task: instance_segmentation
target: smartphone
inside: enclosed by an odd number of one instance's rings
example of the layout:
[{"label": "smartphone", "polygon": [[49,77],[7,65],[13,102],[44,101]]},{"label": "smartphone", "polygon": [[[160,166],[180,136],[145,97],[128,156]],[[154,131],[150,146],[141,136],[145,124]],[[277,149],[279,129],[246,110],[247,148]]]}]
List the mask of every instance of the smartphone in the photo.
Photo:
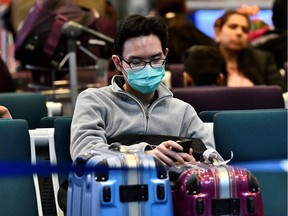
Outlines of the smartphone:
[{"label": "smartphone", "polygon": [[182,152],[189,153],[189,148],[190,150],[192,141],[189,139],[183,139],[175,141],[183,147],[183,150],[181,151],[177,149],[173,148],[172,149],[173,151],[178,152]]}]

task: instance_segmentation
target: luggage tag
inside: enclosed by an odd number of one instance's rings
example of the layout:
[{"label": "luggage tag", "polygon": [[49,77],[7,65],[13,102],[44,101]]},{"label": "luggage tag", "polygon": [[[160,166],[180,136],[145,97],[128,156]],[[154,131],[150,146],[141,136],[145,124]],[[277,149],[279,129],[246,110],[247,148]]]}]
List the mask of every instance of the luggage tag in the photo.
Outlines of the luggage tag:
[{"label": "luggage tag", "polygon": [[121,145],[121,143],[117,142],[110,144],[108,148],[109,149],[113,151],[118,151],[123,153],[127,153],[128,151],[129,150],[125,147],[127,146]]},{"label": "luggage tag", "polygon": [[111,144],[110,144],[108,148],[109,149],[114,151],[118,151],[122,153],[135,153],[138,151],[136,150],[132,151],[127,148],[127,146],[122,144],[118,142],[116,142]]},{"label": "luggage tag", "polygon": [[216,166],[225,165],[230,162],[233,158],[233,156],[234,156],[232,151],[231,150],[231,155],[230,159],[223,161],[219,161],[218,157],[219,155],[219,153],[214,149],[210,148],[206,150],[205,150],[203,154],[203,158],[206,163],[211,163]]}]

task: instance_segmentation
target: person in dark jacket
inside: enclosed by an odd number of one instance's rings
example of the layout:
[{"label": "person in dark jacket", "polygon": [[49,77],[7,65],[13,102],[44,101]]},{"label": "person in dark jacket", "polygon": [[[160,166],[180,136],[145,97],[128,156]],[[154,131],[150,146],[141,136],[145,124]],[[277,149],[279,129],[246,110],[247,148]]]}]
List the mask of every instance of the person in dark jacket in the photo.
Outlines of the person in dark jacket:
[{"label": "person in dark jacket", "polygon": [[285,62],[287,65],[287,0],[274,0],[272,10],[272,20],[274,28],[268,31],[266,31],[264,35],[258,38],[251,43],[252,46],[269,52],[273,54],[276,62],[278,66],[280,69],[285,68]]},{"label": "person in dark jacket", "polygon": [[248,16],[236,10],[228,10],[214,22],[214,30],[215,40],[220,51],[223,55],[226,61],[227,81],[227,86],[244,86],[267,85],[277,85],[281,87],[284,93],[286,89],[284,79],[281,75],[273,56],[268,52],[263,51],[251,48],[248,47],[248,34],[250,27],[250,20]]}]

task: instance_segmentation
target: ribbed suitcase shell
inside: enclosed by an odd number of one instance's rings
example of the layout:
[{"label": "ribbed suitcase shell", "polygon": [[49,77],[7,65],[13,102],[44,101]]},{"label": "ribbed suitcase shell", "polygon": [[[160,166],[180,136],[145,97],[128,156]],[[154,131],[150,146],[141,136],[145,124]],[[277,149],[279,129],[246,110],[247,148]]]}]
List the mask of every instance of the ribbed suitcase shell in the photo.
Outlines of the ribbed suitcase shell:
[{"label": "ribbed suitcase shell", "polygon": [[263,203],[259,183],[253,174],[246,169],[225,165],[221,165],[215,166],[211,164],[196,163],[176,166],[169,169],[169,174],[171,182],[173,200],[174,212],[174,216],[196,216],[201,215],[205,216],[220,215],[239,215],[244,216],[248,215],[261,216],[263,215]]},{"label": "ribbed suitcase shell", "polygon": [[84,172],[72,172],[69,176],[67,211],[67,216],[118,215],[129,215],[134,216],[141,215],[150,216],[155,215],[159,216],[163,215],[168,216],[173,215],[172,194],[167,171],[163,164],[158,160],[149,155],[142,153],[123,153],[118,151],[106,150],[99,150],[81,161],[86,161],[85,166],[91,168],[95,167],[95,171],[92,170]]}]

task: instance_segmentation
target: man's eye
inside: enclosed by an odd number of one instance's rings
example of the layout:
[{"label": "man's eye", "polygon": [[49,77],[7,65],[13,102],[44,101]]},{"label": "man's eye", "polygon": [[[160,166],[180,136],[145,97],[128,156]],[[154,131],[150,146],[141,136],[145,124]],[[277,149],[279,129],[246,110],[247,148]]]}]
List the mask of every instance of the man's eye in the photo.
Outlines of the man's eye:
[{"label": "man's eye", "polygon": [[164,61],[161,59],[154,59],[153,61],[152,59],[152,64],[160,64]]},{"label": "man's eye", "polygon": [[143,62],[131,62],[130,64],[134,66],[140,66],[144,64]]}]

